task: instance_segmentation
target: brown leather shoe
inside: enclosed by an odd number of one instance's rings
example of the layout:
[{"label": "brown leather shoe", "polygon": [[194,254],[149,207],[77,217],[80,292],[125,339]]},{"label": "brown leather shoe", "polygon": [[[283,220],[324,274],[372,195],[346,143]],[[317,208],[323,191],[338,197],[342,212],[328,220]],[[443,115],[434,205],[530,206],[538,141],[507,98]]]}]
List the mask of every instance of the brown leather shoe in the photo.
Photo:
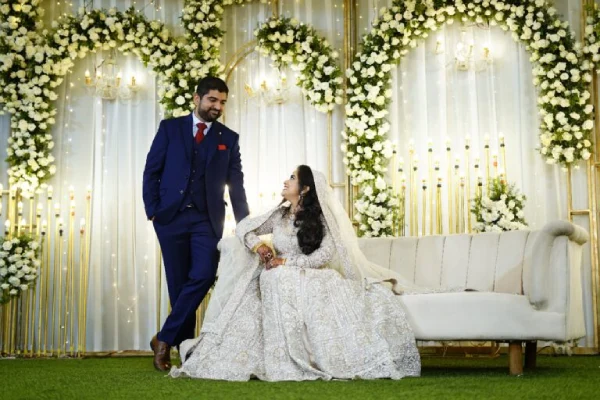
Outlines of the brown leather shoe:
[{"label": "brown leather shoe", "polygon": [[170,370],[172,366],[170,356],[170,345],[165,342],[159,341],[156,334],[150,342],[150,346],[154,353],[153,365],[157,370],[165,372]]}]

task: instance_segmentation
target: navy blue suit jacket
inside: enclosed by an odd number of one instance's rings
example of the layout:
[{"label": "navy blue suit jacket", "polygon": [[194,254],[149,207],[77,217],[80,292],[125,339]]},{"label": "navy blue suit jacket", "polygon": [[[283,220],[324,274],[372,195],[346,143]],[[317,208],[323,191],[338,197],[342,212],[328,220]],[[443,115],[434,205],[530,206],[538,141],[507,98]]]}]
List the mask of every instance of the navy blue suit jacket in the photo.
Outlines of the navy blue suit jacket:
[{"label": "navy blue suit jacket", "polygon": [[[192,113],[190,115],[161,121],[159,127],[148,154],[143,175],[143,199],[148,220],[154,217],[158,224],[168,224],[181,207],[190,176],[193,146]],[[205,140],[210,139],[206,162],[206,174],[205,178],[207,206],[211,224],[217,236],[222,238],[225,215],[224,189],[227,184],[236,222],[238,222],[250,214],[244,187],[238,134],[216,120],[212,125]]]}]

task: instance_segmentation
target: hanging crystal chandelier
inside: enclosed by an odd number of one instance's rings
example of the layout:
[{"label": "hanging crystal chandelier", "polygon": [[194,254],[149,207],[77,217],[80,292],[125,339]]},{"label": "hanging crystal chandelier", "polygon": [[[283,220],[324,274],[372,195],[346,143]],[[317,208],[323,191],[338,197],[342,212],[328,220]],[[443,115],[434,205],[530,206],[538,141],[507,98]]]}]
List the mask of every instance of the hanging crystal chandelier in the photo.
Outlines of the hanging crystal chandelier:
[{"label": "hanging crystal chandelier", "polygon": [[140,88],[135,76],[131,75],[131,81],[127,84],[123,84],[120,69],[117,65],[115,49],[111,49],[107,58],[103,59],[98,66],[95,67],[95,78],[92,78],[89,70],[85,70],[85,85],[94,95],[100,98],[111,101],[118,100],[130,100],[136,95]]},{"label": "hanging crystal chandelier", "polygon": [[[473,42],[467,42],[466,37],[466,28],[461,30],[460,35],[460,39],[456,45],[454,52],[454,59],[446,66],[450,66],[453,64],[456,69],[460,71],[467,71],[472,70],[479,72],[486,70],[494,61],[491,52],[490,44],[482,44],[480,53]],[[444,42],[441,36],[439,36],[436,41],[434,52],[437,55],[443,54],[445,50],[444,47]]]},{"label": "hanging crystal chandelier", "polygon": [[249,98],[260,98],[266,105],[282,104],[288,101],[289,97],[289,84],[286,75],[282,72],[278,72],[273,84],[269,84],[266,79],[263,79],[258,88],[253,87],[247,83],[245,85],[245,90]]}]

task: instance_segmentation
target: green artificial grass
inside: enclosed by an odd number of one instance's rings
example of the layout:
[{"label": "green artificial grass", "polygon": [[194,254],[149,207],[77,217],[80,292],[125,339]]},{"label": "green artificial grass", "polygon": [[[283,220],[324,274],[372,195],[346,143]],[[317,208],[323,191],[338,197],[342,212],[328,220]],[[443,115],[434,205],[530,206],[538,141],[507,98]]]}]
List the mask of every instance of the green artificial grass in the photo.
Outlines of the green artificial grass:
[{"label": "green artificial grass", "polygon": [[600,356],[555,357],[538,355],[538,367],[520,377],[509,377],[506,355],[493,359],[483,358],[423,358],[422,377],[401,380],[353,381],[280,382],[274,383],[255,381],[245,383],[183,379],[172,379],[154,370],[151,357],[68,359],[6,359],[0,360],[0,374],[1,380],[0,399],[142,399],[146,400],[165,399],[359,399],[521,399],[545,398],[555,400],[564,399],[591,399],[600,398]]}]

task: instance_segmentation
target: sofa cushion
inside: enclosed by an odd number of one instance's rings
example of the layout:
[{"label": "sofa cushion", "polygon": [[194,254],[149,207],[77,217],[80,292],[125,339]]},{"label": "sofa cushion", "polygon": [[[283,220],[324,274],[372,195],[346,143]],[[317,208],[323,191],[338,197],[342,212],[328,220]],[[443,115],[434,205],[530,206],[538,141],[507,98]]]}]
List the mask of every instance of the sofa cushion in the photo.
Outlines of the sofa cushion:
[{"label": "sofa cushion", "polygon": [[361,238],[359,241],[359,246],[361,250],[365,255],[368,260],[382,267],[390,269],[390,249],[392,242],[396,239],[386,238]]},{"label": "sofa cushion", "polygon": [[564,314],[538,311],[533,308],[525,296],[502,293],[459,292],[455,293],[424,294],[397,296],[402,304],[417,340],[509,340],[517,338],[523,340],[547,340],[564,341],[566,336],[566,322]]},{"label": "sofa cushion", "polygon": [[531,262],[527,262],[526,258],[532,248],[531,242],[535,236],[529,231],[514,231],[499,233],[485,233],[474,235],[463,234],[444,236],[406,237],[396,238],[370,238],[360,239],[359,244],[368,259],[385,268],[391,269],[417,285],[426,288],[442,288],[465,287],[481,291],[491,291],[501,293],[524,294],[523,276]]}]

